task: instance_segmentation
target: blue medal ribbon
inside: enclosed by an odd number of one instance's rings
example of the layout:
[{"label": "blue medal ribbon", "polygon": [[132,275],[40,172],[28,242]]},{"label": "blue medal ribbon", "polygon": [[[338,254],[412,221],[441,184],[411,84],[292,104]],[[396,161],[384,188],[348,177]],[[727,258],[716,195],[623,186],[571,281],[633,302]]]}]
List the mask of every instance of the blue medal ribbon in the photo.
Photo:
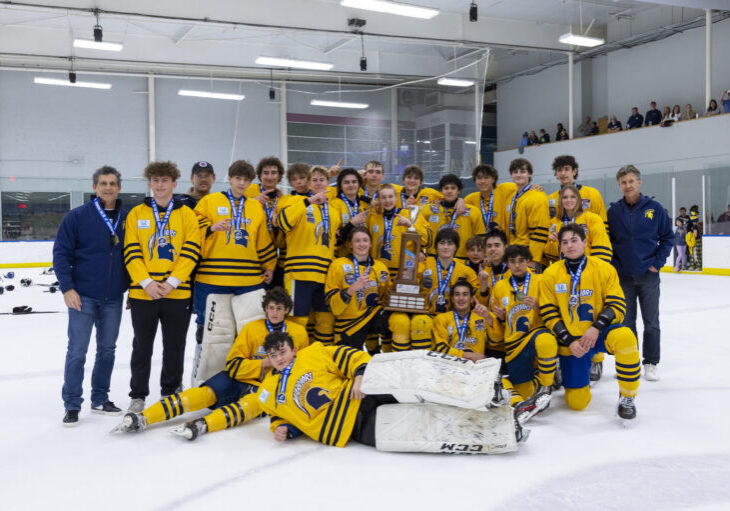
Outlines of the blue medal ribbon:
[{"label": "blue medal ribbon", "polygon": [[494,209],[494,192],[492,191],[490,195],[488,209],[485,206],[484,202],[484,198],[480,196],[480,203],[483,220],[486,230],[489,231],[493,216],[494,216],[493,207]]},{"label": "blue medal ribbon", "polygon": [[245,201],[245,197],[242,195],[239,201],[238,207],[236,209],[234,197],[231,190],[230,191],[225,192],[229,200],[233,222],[234,231],[240,230],[243,219],[244,207]]},{"label": "blue medal ribbon", "polygon": [[[356,280],[360,278],[360,266],[357,259],[353,254],[352,258],[354,269],[355,278]],[[367,262],[367,266],[363,275],[367,275],[369,277],[372,264],[370,257],[368,257]],[[364,289],[356,291],[356,296],[359,304],[364,298]]]},{"label": "blue medal ribbon", "polygon": [[565,266],[571,278],[571,288],[569,300],[569,305],[571,309],[571,317],[572,315],[572,308],[578,306],[579,302],[578,288],[579,286],[581,277],[587,263],[587,259],[585,254],[574,274],[571,270],[566,260]]},{"label": "blue medal ribbon", "polygon": [[267,226],[270,231],[273,225],[273,219],[276,208],[278,201],[278,197],[275,197],[273,203],[274,204],[269,204],[268,199],[264,205],[267,222]]},{"label": "blue medal ribbon", "polygon": [[458,349],[463,349],[465,336],[470,316],[470,312],[467,313],[460,324],[459,317],[456,311],[453,311],[454,321],[455,321],[458,334],[458,340],[461,347]]},{"label": "blue medal ribbon", "polygon": [[163,220],[160,219],[158,207],[154,198],[151,198],[151,206],[156,226],[156,237],[163,236],[163,234],[165,227],[169,222],[171,214],[173,207],[173,199],[171,198],[167,206]]},{"label": "blue medal ribbon", "polygon": [[437,277],[437,288],[438,292],[437,305],[446,305],[445,292],[454,270],[455,266],[455,261],[454,263],[453,259],[448,269],[447,275],[445,279],[443,279],[442,274],[442,266],[439,259],[436,257]]},{"label": "blue medal ribbon", "polygon": [[399,208],[394,208],[393,213],[389,220],[385,213],[383,216],[384,226],[383,245],[383,249],[390,254],[392,251],[392,239],[393,241],[392,231],[393,223],[400,210]]},{"label": "blue medal ribbon", "polygon": [[575,216],[571,218],[566,215],[564,215],[562,221],[564,226],[575,222],[576,217]]},{"label": "blue medal ribbon", "polygon": [[330,227],[328,202],[326,202],[319,206],[322,219],[322,223],[323,229],[321,237],[321,244],[324,246],[329,246],[330,241],[329,236]]},{"label": "blue medal ribbon", "polygon": [[525,193],[531,189],[531,185],[529,184],[518,193],[516,193],[512,200],[510,210],[510,215],[509,230],[512,235],[516,234],[516,228],[515,224],[516,220],[516,204],[519,199]]},{"label": "blue medal ribbon", "polygon": [[526,271],[525,277],[522,288],[521,292],[514,276],[510,278],[510,282],[516,297],[518,293],[522,292],[526,298],[528,295],[531,275],[529,271]]},{"label": "blue medal ribbon", "polygon": [[353,205],[344,193],[340,193],[339,197],[345,204],[347,208],[350,218],[350,222],[353,217],[359,213],[359,201],[357,197],[356,197],[354,205]]},{"label": "blue medal ribbon", "polygon": [[[492,285],[493,289],[497,282],[496,276],[495,267],[492,267],[491,275]],[[502,262],[500,267],[502,271],[501,270],[500,275],[503,275],[505,271],[505,264],[503,263]],[[501,276],[500,279],[501,281]]]},{"label": "blue medal ribbon", "polygon": [[283,323],[282,321],[280,330],[276,330],[271,322],[266,317],[265,321],[266,327],[269,333],[272,333],[276,331],[281,331],[279,332],[285,333],[286,331],[286,325],[284,320]]},{"label": "blue medal ribbon", "polygon": [[121,211],[117,216],[115,223],[113,224],[104,210],[101,206],[99,199],[95,197],[94,203],[98,213],[107,227],[110,232],[113,239],[115,245],[120,241],[116,232],[116,229],[119,223],[121,216]]},{"label": "blue medal ribbon", "polygon": [[276,404],[284,404],[286,401],[286,396],[285,392],[289,377],[294,361],[292,361],[288,366],[281,371],[280,382],[277,390],[276,399]]}]

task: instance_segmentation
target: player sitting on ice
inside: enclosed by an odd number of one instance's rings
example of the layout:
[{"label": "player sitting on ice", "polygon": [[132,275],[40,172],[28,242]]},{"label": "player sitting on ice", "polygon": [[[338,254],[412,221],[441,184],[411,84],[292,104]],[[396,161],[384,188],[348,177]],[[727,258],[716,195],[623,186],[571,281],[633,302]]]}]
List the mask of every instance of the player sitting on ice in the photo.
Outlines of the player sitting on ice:
[{"label": "player sitting on ice", "polygon": [[[437,452],[495,453],[513,451],[523,436],[522,428],[517,424],[509,407],[489,409],[478,404],[471,409],[432,403],[398,404],[395,397],[389,394],[365,395],[360,388],[372,357],[365,352],[346,346],[325,346],[317,341],[305,349],[297,350],[288,333],[274,332],[266,336],[264,348],[275,370],[264,378],[257,394],[245,396],[246,401],[258,401],[262,409],[271,416],[271,429],[277,442],[303,435],[323,444],[342,447],[351,439],[380,449]],[[438,376],[454,375],[457,379],[463,375],[478,372],[480,365],[438,352],[422,352],[380,354],[373,360],[396,359],[397,364],[390,372],[390,384],[407,372],[411,380],[426,379],[429,367],[450,364],[458,367],[446,372],[436,372]],[[483,366],[492,376],[475,383],[491,388],[498,374],[499,362],[494,361]],[[446,394],[464,393],[465,385],[443,385],[439,388]],[[417,370],[407,365],[415,360],[421,364]],[[442,403],[450,403],[447,394]]]},{"label": "player sitting on ice", "polygon": [[554,332],[558,340],[560,364],[566,401],[569,407],[578,410],[585,409],[591,400],[590,383],[591,358],[598,351],[614,355],[620,395],[617,410],[620,419],[632,419],[636,417],[635,397],[638,391],[640,372],[640,361],[636,338],[630,329],[621,324],[626,310],[626,303],[616,270],[612,265],[595,257],[585,256],[586,238],[584,229],[575,223],[562,226],[558,234],[560,250],[566,259],[552,264],[545,272],[540,283],[540,309],[545,325]]},{"label": "player sitting on ice", "polygon": [[255,417],[262,413],[257,401],[245,402],[241,399],[245,395],[256,392],[263,378],[272,366],[263,349],[265,337],[272,332],[287,332],[297,348],[306,347],[309,342],[305,328],[286,318],[292,307],[292,300],[282,287],[267,290],[262,302],[265,318],[250,322],[243,327],[233,343],[226,360],[226,368],[207,380],[202,385],[167,397],[139,413],[127,412],[121,424],[111,432],[129,432],[145,430],[149,425],[175,418],[185,413],[208,408],[216,409],[212,413],[174,429],[172,433],[191,439],[201,434],[237,426],[243,421],[244,415]]}]

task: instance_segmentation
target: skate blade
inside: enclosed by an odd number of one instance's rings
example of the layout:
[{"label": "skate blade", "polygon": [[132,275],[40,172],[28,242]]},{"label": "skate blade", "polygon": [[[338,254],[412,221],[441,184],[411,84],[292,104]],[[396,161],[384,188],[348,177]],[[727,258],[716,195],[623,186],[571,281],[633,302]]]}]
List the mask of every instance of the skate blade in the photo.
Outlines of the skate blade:
[{"label": "skate blade", "polygon": [[618,417],[619,422],[621,425],[623,429],[632,429],[636,426],[637,420],[636,418],[632,419],[625,419]]},{"label": "skate blade", "polygon": [[109,433],[112,434],[120,434],[129,432],[129,427],[126,423],[121,423],[113,428]]},{"label": "skate blade", "polygon": [[192,439],[192,431],[184,425],[180,425],[173,428],[169,430],[169,434],[170,434],[179,438],[182,438],[188,441]]}]

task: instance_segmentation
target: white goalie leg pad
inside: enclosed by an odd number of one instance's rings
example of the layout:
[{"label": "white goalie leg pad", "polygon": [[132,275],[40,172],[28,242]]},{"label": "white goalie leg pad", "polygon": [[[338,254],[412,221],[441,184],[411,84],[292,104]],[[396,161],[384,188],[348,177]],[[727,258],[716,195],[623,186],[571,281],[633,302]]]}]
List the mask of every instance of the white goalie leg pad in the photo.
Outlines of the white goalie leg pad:
[{"label": "white goalie leg pad", "polygon": [[265,293],[265,289],[260,289],[232,297],[231,304],[235,320],[237,332],[240,332],[244,325],[255,320],[265,318],[261,304]]},{"label": "white goalie leg pad", "polygon": [[487,358],[476,363],[465,359],[437,352],[420,350],[402,352],[384,353],[375,355],[368,364],[363,379],[361,389],[365,394],[391,394],[401,403],[413,403],[428,402],[472,409],[483,408],[490,405],[494,395],[495,383],[499,378],[500,360]]},{"label": "white goalie leg pad", "polygon": [[194,386],[198,386],[212,376],[225,369],[225,360],[232,344],[237,334],[236,325],[231,303],[232,294],[208,294],[206,302],[206,309],[203,338],[199,364],[195,377]]},{"label": "white goalie leg pad", "polygon": [[377,449],[382,451],[472,454],[497,454],[511,452],[517,450],[513,412],[510,407],[502,407],[486,410],[473,410],[442,405],[425,403],[423,404],[396,404],[382,405],[377,408],[375,435]]}]

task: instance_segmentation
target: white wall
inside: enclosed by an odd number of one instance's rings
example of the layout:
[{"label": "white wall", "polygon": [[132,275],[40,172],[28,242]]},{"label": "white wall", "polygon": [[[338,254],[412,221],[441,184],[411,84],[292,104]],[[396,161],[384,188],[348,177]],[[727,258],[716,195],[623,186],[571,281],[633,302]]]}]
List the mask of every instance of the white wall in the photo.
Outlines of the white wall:
[{"label": "white wall", "polygon": [[703,267],[708,268],[730,268],[730,236],[704,236],[702,240],[703,249],[702,253],[703,257]]},{"label": "white wall", "polygon": [[[594,119],[604,116],[616,115],[624,124],[632,106],[637,106],[643,115],[648,109],[650,100],[656,100],[659,108],[668,105],[691,103],[696,111],[703,113],[706,107],[704,93],[705,59],[705,27],[699,27],[661,40],[595,58],[581,68],[581,62],[575,65],[575,119],[579,121],[583,115],[591,115]],[[555,124],[562,121],[567,126],[567,64],[553,67],[534,75],[519,77],[497,87],[498,133],[498,148],[504,149],[518,146],[521,135],[526,130],[545,128],[554,136]],[[712,25],[713,52],[712,57],[712,96],[718,100],[724,90],[730,89],[730,66],[727,62],[730,45],[730,19]],[[592,77],[583,79],[580,74],[589,72]],[[580,111],[591,104],[591,110]]]},{"label": "white wall", "polygon": [[26,242],[0,242],[0,267],[16,264],[43,263],[50,265],[53,259],[52,251],[54,246],[52,241],[30,241]]}]

